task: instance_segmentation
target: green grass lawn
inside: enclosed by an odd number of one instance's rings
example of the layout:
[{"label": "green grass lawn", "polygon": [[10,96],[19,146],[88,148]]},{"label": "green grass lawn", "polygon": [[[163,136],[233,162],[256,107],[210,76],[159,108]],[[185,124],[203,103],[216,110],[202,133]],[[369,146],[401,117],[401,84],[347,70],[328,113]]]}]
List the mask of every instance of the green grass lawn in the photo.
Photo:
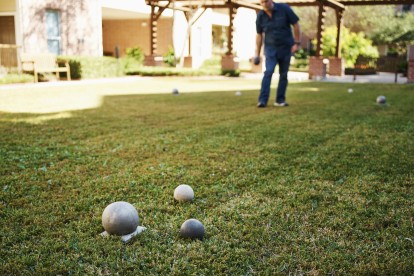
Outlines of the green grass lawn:
[{"label": "green grass lawn", "polygon": [[[234,275],[257,274],[263,275],[286,274],[377,274],[412,275],[414,269],[414,85],[352,84],[354,93],[347,93],[349,84],[305,83],[291,83],[288,89],[289,108],[256,108],[257,91],[242,91],[242,96],[236,96],[234,91],[197,93],[105,96],[100,106],[91,109],[74,111],[67,116],[14,113],[0,113],[0,217],[1,223],[0,274],[5,275],[99,274],[140,275],[167,274]],[[135,206],[140,216],[140,224],[148,229],[126,245],[117,237],[102,238],[101,215],[106,206],[114,201],[127,201]],[[179,238],[179,227],[188,218],[196,218],[204,224],[206,231],[204,241]],[[174,202],[173,191],[180,183],[194,187],[195,199],[189,203]],[[387,96],[388,104],[381,107],[374,102],[380,94]]]}]

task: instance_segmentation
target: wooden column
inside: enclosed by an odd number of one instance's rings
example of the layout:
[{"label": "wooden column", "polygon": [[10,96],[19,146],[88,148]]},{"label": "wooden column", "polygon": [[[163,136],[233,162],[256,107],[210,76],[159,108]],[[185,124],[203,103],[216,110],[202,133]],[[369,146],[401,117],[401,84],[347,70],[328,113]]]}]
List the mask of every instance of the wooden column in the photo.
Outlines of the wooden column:
[{"label": "wooden column", "polygon": [[341,35],[342,23],[342,19],[343,11],[341,10],[336,9],[335,11],[336,13],[336,21],[337,29],[336,46],[335,57],[340,58],[341,56]]},{"label": "wooden column", "polygon": [[188,56],[191,56],[192,52],[191,51],[191,29],[192,25],[190,21],[191,20],[189,12],[184,12],[184,13],[188,26],[189,30],[188,28]]},{"label": "wooden column", "polygon": [[233,45],[234,27],[234,19],[236,15],[237,11],[237,8],[230,4],[229,9],[229,20],[228,39],[228,49],[226,53],[226,55],[232,55],[233,53]]},{"label": "wooden column", "polygon": [[323,4],[319,4],[319,14],[318,18],[317,35],[317,43],[316,56],[319,57],[322,55],[322,37],[323,31],[325,27],[324,25],[325,21],[326,12],[326,8]]},{"label": "wooden column", "polygon": [[164,7],[154,6],[156,5],[151,4],[150,26],[150,55],[156,55],[157,53],[157,21],[165,9]]},{"label": "wooden column", "polygon": [[231,1],[228,1],[229,13],[229,20],[228,37],[227,35],[228,39],[227,51],[224,56],[222,56],[221,62],[221,66],[222,70],[237,70],[239,67],[239,63],[233,54],[233,47],[234,25],[234,19],[236,15],[237,11],[237,7],[233,5]]},{"label": "wooden column", "polygon": [[159,7],[158,4],[158,0],[146,0],[146,4],[151,6],[150,23],[150,54],[149,56],[145,56],[144,63],[145,65],[150,66],[157,66],[162,64],[162,59],[158,57],[157,56],[157,22],[163,11],[168,7],[170,3],[168,3],[166,7]]}]

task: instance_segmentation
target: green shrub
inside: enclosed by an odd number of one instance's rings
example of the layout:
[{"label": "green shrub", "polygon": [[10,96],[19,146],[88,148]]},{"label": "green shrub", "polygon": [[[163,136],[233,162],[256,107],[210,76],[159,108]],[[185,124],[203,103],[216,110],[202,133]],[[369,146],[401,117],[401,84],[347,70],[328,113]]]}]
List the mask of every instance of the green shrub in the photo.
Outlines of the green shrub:
[{"label": "green shrub", "polygon": [[82,70],[84,78],[96,78],[111,77],[115,77],[124,75],[123,71],[121,67],[120,61],[115,58],[111,57],[89,57],[81,60],[83,70]]},{"label": "green shrub", "polygon": [[219,75],[220,71],[204,69],[179,68],[164,67],[141,66],[143,67],[137,68],[135,70],[125,71],[126,75],[131,75],[152,76],[198,76],[215,75]]},{"label": "green shrub", "polygon": [[213,57],[204,61],[200,68],[205,69],[210,69],[214,68],[217,69],[221,69],[221,57],[219,56],[213,56]]},{"label": "green shrub", "polygon": [[142,63],[131,57],[126,56],[124,57],[119,59],[124,74],[129,75],[133,75],[135,74],[130,74],[130,72],[134,72],[139,70],[143,65]]},{"label": "green shrub", "polygon": [[[82,69],[81,64],[79,60],[76,60],[76,57],[59,56],[58,59],[59,66],[63,67],[65,62],[68,62],[70,67],[70,72],[71,78],[72,80],[81,79],[82,77]],[[60,75],[61,78],[66,78],[66,74],[65,72],[61,72]]]},{"label": "green shrub", "polygon": [[399,64],[398,65],[398,72],[404,73],[402,74],[405,76],[406,76],[408,71],[408,62],[409,61],[405,60],[403,61]]},{"label": "green shrub", "polygon": [[[344,27],[341,33],[341,53],[345,60],[345,65],[352,68],[355,63],[358,56],[361,56],[369,58],[377,58],[379,55],[378,51],[376,47],[372,45],[372,41],[366,38],[363,32],[355,33]],[[322,47],[324,57],[329,57],[335,55],[336,48],[336,44],[337,28],[334,26],[326,28],[323,34],[322,41],[323,49]]]},{"label": "green shrub", "polygon": [[71,79],[80,79],[82,76],[82,70],[81,63],[79,61],[71,59],[70,61],[69,59],[69,63],[70,69]]},{"label": "green shrub", "polygon": [[127,48],[126,51],[126,56],[131,58],[138,62],[138,63],[142,64],[144,60],[144,55],[143,51],[140,47],[136,46],[137,47]]},{"label": "green shrub", "polygon": [[295,58],[298,59],[304,59],[306,60],[308,58],[309,54],[306,50],[302,49],[299,49],[294,55]]},{"label": "green shrub", "polygon": [[171,67],[175,67],[177,62],[174,49],[172,48],[174,47],[169,46],[167,53],[163,56],[164,63]]},{"label": "green shrub", "polygon": [[227,76],[230,77],[239,77],[240,75],[240,70],[226,69],[222,69],[221,71],[221,75]]},{"label": "green shrub", "polygon": [[34,78],[33,75],[27,74],[7,74],[1,77],[0,78],[0,84],[4,84],[21,83],[27,83],[34,82]]}]

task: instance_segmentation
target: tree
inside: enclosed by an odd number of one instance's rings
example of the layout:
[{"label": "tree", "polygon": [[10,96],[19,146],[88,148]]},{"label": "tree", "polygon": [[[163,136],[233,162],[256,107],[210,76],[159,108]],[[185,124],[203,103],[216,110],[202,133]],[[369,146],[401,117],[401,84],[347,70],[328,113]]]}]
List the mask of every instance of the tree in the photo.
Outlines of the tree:
[{"label": "tree", "polygon": [[375,44],[383,44],[388,45],[395,50],[398,54],[404,54],[406,51],[408,45],[414,44],[414,14],[410,13],[405,13],[405,14],[394,16],[389,18],[385,24],[379,28],[373,31],[371,37]]},{"label": "tree", "polygon": [[[378,5],[376,6],[347,6],[343,16],[343,26],[347,28],[350,32],[358,33],[362,32],[365,33],[367,38],[371,39],[374,45],[388,45],[396,51],[401,54],[405,53],[407,46],[414,44],[414,14],[409,12],[403,13],[397,13],[394,5]],[[300,18],[302,32],[312,39],[316,37],[318,13],[318,7],[311,6],[306,8],[298,7],[293,8]],[[336,25],[336,16],[333,9],[328,8],[325,20],[325,24],[326,30]]]},{"label": "tree", "polygon": [[[379,56],[378,51],[376,47],[372,45],[372,41],[365,37],[364,32],[357,32],[359,33],[352,32],[347,28],[343,27],[341,33],[341,54],[345,61],[347,67],[352,67],[356,60],[358,56],[369,57],[375,58]],[[332,26],[325,29],[322,38],[323,52],[323,56],[327,57],[335,55],[337,30],[336,26]]]}]

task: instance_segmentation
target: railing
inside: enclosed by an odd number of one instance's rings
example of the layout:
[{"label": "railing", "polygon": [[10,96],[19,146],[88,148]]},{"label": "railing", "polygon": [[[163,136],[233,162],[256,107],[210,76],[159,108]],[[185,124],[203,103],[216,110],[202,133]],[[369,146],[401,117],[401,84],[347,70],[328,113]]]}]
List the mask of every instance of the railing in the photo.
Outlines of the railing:
[{"label": "railing", "polygon": [[0,67],[6,69],[7,72],[19,71],[20,64],[19,59],[19,54],[18,54],[20,46],[19,45],[7,44],[0,44]]},{"label": "railing", "polygon": [[398,56],[392,57],[389,56],[376,58],[368,58],[359,56],[361,57],[358,57],[353,69],[353,78],[355,82],[356,76],[359,75],[376,74],[379,72],[387,72],[395,74],[395,81],[397,84],[398,74],[401,73],[406,73],[407,67],[406,57],[402,56]]}]

